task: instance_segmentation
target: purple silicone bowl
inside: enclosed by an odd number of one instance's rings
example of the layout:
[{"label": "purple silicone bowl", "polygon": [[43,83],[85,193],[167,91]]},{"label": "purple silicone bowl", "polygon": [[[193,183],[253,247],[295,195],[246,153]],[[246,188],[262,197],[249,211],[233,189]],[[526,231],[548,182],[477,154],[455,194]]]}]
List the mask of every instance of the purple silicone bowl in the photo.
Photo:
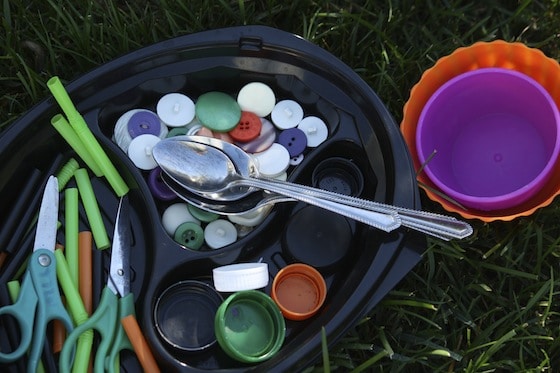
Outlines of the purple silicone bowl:
[{"label": "purple silicone bowl", "polygon": [[419,159],[427,175],[442,192],[466,207],[487,211],[510,208],[522,203],[539,192],[550,176],[560,151],[560,116],[558,108],[548,92],[537,82],[524,74],[504,68],[482,68],[459,75],[441,86],[431,97],[421,112],[416,134],[416,142]]}]

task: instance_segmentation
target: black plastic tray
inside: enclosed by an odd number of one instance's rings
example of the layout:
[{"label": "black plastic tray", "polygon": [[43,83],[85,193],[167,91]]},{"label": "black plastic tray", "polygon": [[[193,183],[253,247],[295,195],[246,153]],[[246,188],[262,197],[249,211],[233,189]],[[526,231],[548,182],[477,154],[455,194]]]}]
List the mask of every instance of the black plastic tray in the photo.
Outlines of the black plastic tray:
[{"label": "black plastic tray", "polygon": [[[410,208],[420,208],[419,196],[412,163],[397,126],[375,92],[346,65],[329,53],[295,35],[267,27],[248,26],[215,30],[179,37],[138,50],[99,67],[67,85],[70,96],[109,156],[130,186],[133,234],[132,263],[133,276],[132,289],[135,295],[138,320],[163,371],[188,372],[214,370],[297,371],[317,361],[321,353],[321,328],[325,327],[329,344],[333,345],[353,325],[376,305],[418,262],[426,246],[423,236],[402,228],[389,234],[349,221],[352,237],[347,254],[337,266],[321,269],[329,285],[326,303],[317,315],[306,321],[287,321],[287,336],[281,351],[268,361],[254,365],[242,364],[227,357],[217,345],[201,353],[178,352],[167,346],[158,336],[154,326],[153,312],[156,299],[166,287],[181,280],[210,278],[212,268],[230,263],[263,260],[267,262],[272,276],[284,265],[295,260],[284,251],[283,236],[287,222],[303,205],[299,203],[278,204],[269,216],[252,233],[224,249],[192,251],[180,246],[165,233],[160,221],[161,212],[167,205],[152,197],[145,181],[146,173],[137,169],[111,139],[115,122],[122,113],[135,108],[153,108],[159,97],[168,92],[181,91],[194,98],[206,91],[217,90],[234,94],[247,82],[261,81],[271,86],[279,99],[290,98],[300,102],[308,115],[317,115],[325,120],[329,128],[330,138],[307,155],[302,163],[290,171],[289,180],[311,185],[311,172],[319,162],[330,157],[344,157],[356,163],[364,175],[365,185],[362,197]],[[50,124],[50,118],[61,111],[52,97],[34,107],[3,133],[0,139],[0,208],[3,213],[2,227],[9,225],[7,212],[15,208],[19,197],[34,174],[37,191],[24,207],[19,206],[22,224],[48,175],[59,170],[66,160],[75,155]],[[5,283],[11,279],[31,249],[32,239],[14,231],[12,250],[0,272],[0,305],[8,303]],[[110,235],[118,200],[104,179],[96,178],[89,172]],[[97,299],[104,284],[109,258],[108,252],[96,252],[94,256],[95,271],[94,295]],[[123,369],[130,372],[141,370],[133,354],[122,358]],[[14,337],[14,326],[2,319],[1,334]],[[2,371],[21,371],[24,361],[2,367]],[[9,350],[11,338],[1,337],[0,348]],[[81,210],[81,229],[87,229],[87,219]],[[47,359],[47,369],[56,369],[52,359]]]}]

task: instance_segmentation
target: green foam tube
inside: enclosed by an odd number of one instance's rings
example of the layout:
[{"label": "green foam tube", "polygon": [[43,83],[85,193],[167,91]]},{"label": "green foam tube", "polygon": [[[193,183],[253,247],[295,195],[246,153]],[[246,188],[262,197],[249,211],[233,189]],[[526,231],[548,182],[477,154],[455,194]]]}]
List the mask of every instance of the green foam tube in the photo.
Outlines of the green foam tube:
[{"label": "green foam tube", "polygon": [[[86,321],[89,317],[82,300],[77,287],[73,283],[65,256],[60,249],[55,250],[57,278],[66,298],[68,309],[76,325],[80,325]],[[86,372],[88,367],[92,348],[94,335],[93,330],[88,330],[81,335],[78,339],[72,372]],[[61,372],[67,373],[68,371],[61,366]]]},{"label": "green foam tube", "polygon": [[66,163],[59,171],[56,176],[58,181],[58,190],[60,191],[64,189],[66,185],[70,180],[73,176],[74,172],[80,167],[78,163],[74,158],[70,158]]},{"label": "green foam tube", "polygon": [[110,246],[110,242],[103,221],[97,200],[96,199],[86,168],[81,168],[75,171],[74,175],[78,188],[82,203],[84,207],[93,237],[97,248],[103,250]]},{"label": "green foam tube", "polygon": [[65,254],[68,264],[72,280],[78,288],[79,274],[79,261],[78,244],[79,222],[79,213],[78,188],[69,188],[65,190]]},{"label": "green foam tube", "polygon": [[129,189],[126,183],[114,166],[93,134],[90,130],[82,116],[76,109],[69,96],[58,77],[54,76],[48,80],[47,85],[53,95],[62,109],[75,133],[81,140],[89,153],[100,167],[103,174],[117,195],[121,197],[127,193]]},{"label": "green foam tube", "polygon": [[102,170],[93,157],[89,152],[82,141],[75,132],[64,116],[58,114],[51,118],[51,124],[70,146],[86,164],[96,176],[100,177],[103,176]]}]

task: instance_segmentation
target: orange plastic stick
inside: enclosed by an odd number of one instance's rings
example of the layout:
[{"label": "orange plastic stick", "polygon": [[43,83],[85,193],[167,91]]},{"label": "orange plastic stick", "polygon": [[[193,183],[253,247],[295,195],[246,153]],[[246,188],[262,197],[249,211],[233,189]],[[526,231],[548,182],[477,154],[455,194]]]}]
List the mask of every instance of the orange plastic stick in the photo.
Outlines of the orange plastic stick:
[{"label": "orange plastic stick", "polygon": [[154,357],[145,339],[134,315],[129,315],[121,319],[121,322],[138,358],[139,361],[145,372],[160,372]]},{"label": "orange plastic stick", "polygon": [[89,231],[83,231],[78,233],[79,268],[79,292],[83,302],[86,311],[90,316],[93,310],[92,279],[92,252],[93,248],[92,243],[92,233]]}]

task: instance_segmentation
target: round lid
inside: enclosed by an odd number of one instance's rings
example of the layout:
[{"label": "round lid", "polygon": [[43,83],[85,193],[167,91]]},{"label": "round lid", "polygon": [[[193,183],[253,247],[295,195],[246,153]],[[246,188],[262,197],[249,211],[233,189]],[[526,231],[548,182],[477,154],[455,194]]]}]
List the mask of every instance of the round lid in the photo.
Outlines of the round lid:
[{"label": "round lid", "polygon": [[271,113],[271,117],[272,121],[276,127],[280,129],[284,129],[293,128],[297,126],[303,118],[304,112],[300,104],[295,101],[291,100],[282,100],[277,103]]},{"label": "round lid", "polygon": [[202,125],[214,131],[221,132],[226,132],[232,130],[237,124],[241,117],[241,110],[237,102],[230,96],[222,92],[212,91],[213,92],[204,93],[199,97],[195,106],[196,115]]},{"label": "round lid", "polygon": [[283,173],[288,169],[290,162],[290,155],[287,149],[280,144],[274,143],[266,150],[262,152],[254,154],[254,155],[259,173],[263,176],[272,178]]},{"label": "round lid", "polygon": [[287,266],[280,270],[274,279],[271,291],[271,296],[277,304],[286,318],[293,320],[304,320],[316,314],[326,299],[327,288],[326,283],[322,275],[314,268],[308,265],[300,263],[296,263]]},{"label": "round lid", "polygon": [[237,239],[237,230],[234,225],[230,221],[223,219],[218,219],[209,223],[204,230],[204,238],[208,246],[213,249],[217,249],[228,245],[235,242]]},{"label": "round lid", "polygon": [[136,137],[132,139],[130,143],[127,151],[129,157],[135,165],[138,168],[142,170],[151,170],[158,166],[152,155],[152,149],[161,139],[157,136],[149,134],[145,134]]},{"label": "round lid", "polygon": [[285,338],[285,322],[279,309],[272,299],[263,292],[255,290],[248,290],[234,293],[223,302],[216,313],[215,322],[215,332],[218,342],[224,351],[231,357],[242,362],[252,363],[264,361],[275,355],[281,347]]},{"label": "round lid", "polygon": [[170,93],[161,97],[158,102],[156,108],[157,114],[162,121],[167,125],[171,127],[177,127],[184,126],[191,122],[195,115],[195,103],[187,96],[180,93]]},{"label": "round lid", "polygon": [[316,147],[326,140],[328,136],[328,129],[324,121],[316,116],[310,116],[305,118],[299,123],[297,127],[304,132],[307,138],[307,146],[312,147]]},{"label": "round lid", "polygon": [[214,320],[217,310],[224,299],[212,287],[201,281],[190,280],[176,283],[165,290],[157,300],[154,311],[155,326],[161,338],[169,345],[180,350],[189,351],[200,351],[213,345],[217,341],[214,329]]},{"label": "round lid", "polygon": [[238,263],[219,267],[213,269],[213,277],[214,287],[221,292],[233,292],[247,290],[260,289],[266,287],[269,281],[268,266],[266,263]]},{"label": "round lid", "polygon": [[238,94],[237,101],[242,110],[254,113],[255,114],[260,117],[265,117],[271,113],[275,105],[276,99],[273,90],[266,84],[259,82],[251,82],[242,87]]}]

